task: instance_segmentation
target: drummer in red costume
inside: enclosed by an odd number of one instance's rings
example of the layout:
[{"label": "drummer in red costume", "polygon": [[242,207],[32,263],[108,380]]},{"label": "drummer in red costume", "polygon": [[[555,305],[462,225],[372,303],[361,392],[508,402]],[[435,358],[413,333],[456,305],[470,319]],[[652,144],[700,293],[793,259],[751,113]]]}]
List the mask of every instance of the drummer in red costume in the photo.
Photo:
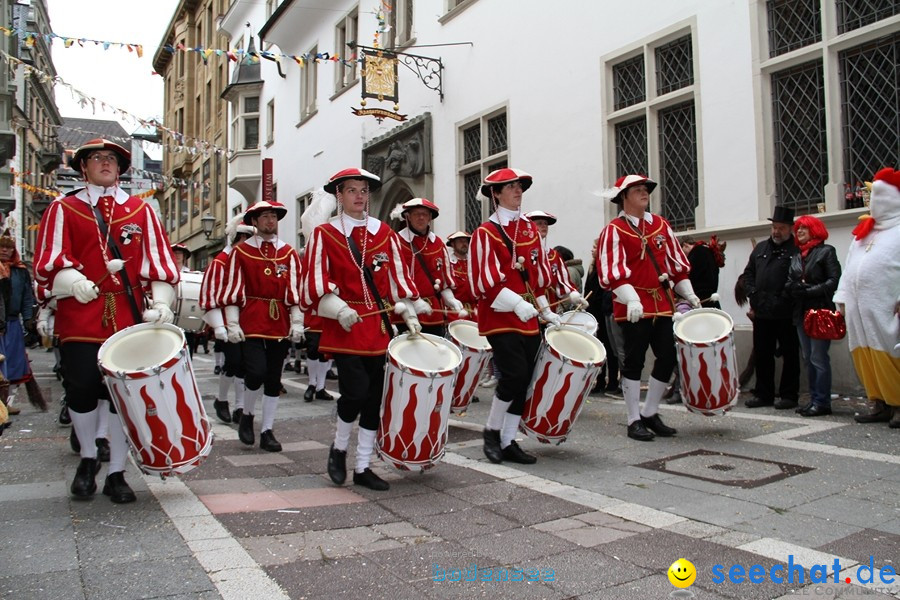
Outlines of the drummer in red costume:
[{"label": "drummer in red costume", "polygon": [[[130,153],[118,144],[104,139],[95,139],[78,148],[71,164],[83,174],[87,185],[51,203],[42,217],[34,262],[35,279],[57,298],[55,329],[60,341],[61,360],[65,370],[64,387],[72,423],[79,441],[81,459],[70,489],[74,499],[91,498],[96,490],[95,477],[100,468],[95,441],[99,422],[98,399],[110,399],[97,363],[100,345],[114,333],[141,321],[172,322],[174,317],[171,308],[179,276],[168,239],[152,207],[118,187],[118,177],[130,167]],[[115,503],[132,502],[137,498],[124,479],[127,446],[124,429],[118,418],[112,418],[110,428],[110,464],[103,491]],[[142,313],[145,286],[149,288],[151,309]],[[115,258],[114,244],[122,258]],[[101,232],[108,227],[108,237]]]},{"label": "drummer in red costume", "polygon": [[[476,302],[469,279],[468,266],[468,255],[471,235],[463,231],[457,231],[448,236],[446,243],[452,250],[449,255],[451,267],[456,286],[454,290],[454,295],[463,305],[464,310],[468,313],[465,318],[477,322],[477,316],[475,308]],[[449,321],[463,318],[451,313],[447,315]]]},{"label": "drummer in red costume", "polygon": [[423,332],[443,337],[445,330],[445,307],[448,318],[452,314],[463,316],[463,305],[454,295],[455,282],[452,271],[448,251],[442,240],[432,232],[431,223],[439,214],[439,208],[426,198],[414,198],[397,207],[401,210],[399,217],[405,220],[407,225],[398,234],[402,241],[401,246],[405,264],[422,298],[433,309],[431,313],[420,318]]},{"label": "drummer in red costume", "polygon": [[[226,265],[233,248],[255,234],[255,228],[243,223],[243,213],[234,217],[226,227],[226,246],[209,262],[202,279],[198,304],[204,312],[203,321],[212,328],[214,337],[223,343],[224,364],[219,376],[219,392],[213,404],[217,416],[222,422],[239,424],[244,411],[244,374],[241,348],[241,344],[228,342],[223,312],[224,306],[222,296],[225,285]],[[234,387],[235,405],[234,413],[231,413],[227,399],[232,383]]]},{"label": "drummer in red costume", "polygon": [[475,230],[470,247],[469,274],[473,292],[478,300],[479,332],[488,339],[493,349],[494,359],[501,374],[484,432],[484,453],[491,462],[499,463],[506,460],[523,464],[534,464],[537,458],[524,452],[514,440],[524,411],[526,391],[532,377],[536,357],[541,341],[538,320],[538,307],[543,320],[559,325],[560,317],[551,311],[547,297],[547,289],[553,285],[550,269],[536,226],[521,213],[522,194],[532,185],[532,176],[518,169],[504,168],[491,173],[484,179],[481,192],[495,203],[496,209],[489,219]]},{"label": "drummer in red costume", "polygon": [[260,448],[270,452],[280,452],[283,448],[274,435],[273,428],[281,387],[281,374],[290,341],[299,342],[303,335],[303,322],[299,302],[300,263],[297,251],[278,238],[278,222],[287,214],[287,209],[278,202],[259,201],[246,210],[242,224],[255,227],[256,234],[233,248],[228,257],[221,303],[224,307],[225,325],[230,343],[240,343],[245,379],[245,404],[238,430],[240,442],[249,445],[255,444],[254,425],[256,401],[262,397],[262,420],[260,428]]},{"label": "drummer in red costume", "polygon": [[[674,312],[673,290],[697,309],[701,302],[694,292],[689,279],[690,264],[668,222],[663,218],[649,212],[649,195],[658,184],[643,175],[628,175],[619,178],[614,187],[602,194],[621,207],[621,212],[602,231],[598,245],[597,269],[601,285],[615,293],[614,317],[621,327],[624,340],[625,359],[621,371],[628,423],[627,436],[638,441],[651,441],[655,435],[670,437],[678,432],[664,423],[658,414],[658,408],[676,364],[672,317]],[[640,380],[648,347],[653,349],[655,359],[643,410],[640,410]]]},{"label": "drummer in red costume", "polygon": [[337,418],[334,442],[329,450],[328,473],[333,482],[340,485],[346,480],[346,454],[354,422],[359,418],[358,442],[353,482],[377,491],[389,490],[389,485],[369,468],[379,421],[383,393],[385,357],[392,329],[382,304],[393,303],[395,313],[401,314],[411,332],[421,332],[421,326],[415,314],[431,312],[431,307],[422,300],[406,268],[400,248],[402,241],[387,225],[369,215],[369,194],[380,188],[381,182],[377,176],[362,169],[348,168],[333,175],[324,187],[326,194],[320,197],[323,204],[332,203],[319,213],[330,216],[333,204],[332,193],[337,199],[338,215],[313,230],[306,248],[301,286],[303,311],[316,310],[323,320],[319,351],[333,355],[338,369],[340,397],[337,402]]},{"label": "drummer in red costume", "polygon": [[[549,227],[557,222],[557,218],[551,214],[540,210],[527,212],[525,216],[532,220],[539,232],[543,248],[549,262],[554,285],[548,289],[549,295],[548,299],[557,306],[562,301],[567,301],[578,307],[587,305],[580,292],[576,290],[570,279],[565,261],[556,249],[549,247],[548,236]],[[560,309],[554,312],[562,312]]]}]

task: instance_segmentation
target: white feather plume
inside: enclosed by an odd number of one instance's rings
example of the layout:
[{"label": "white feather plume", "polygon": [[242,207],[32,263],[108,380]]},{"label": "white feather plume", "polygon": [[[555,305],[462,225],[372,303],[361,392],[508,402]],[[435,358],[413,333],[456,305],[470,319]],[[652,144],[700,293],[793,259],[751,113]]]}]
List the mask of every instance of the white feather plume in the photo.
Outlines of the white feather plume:
[{"label": "white feather plume", "polygon": [[334,212],[337,206],[337,200],[335,196],[320,188],[312,192],[312,199],[309,205],[301,216],[301,229],[304,236],[307,240],[311,239],[313,232],[315,228],[327,222]]},{"label": "white feather plume", "polygon": [[230,244],[233,243],[237,232],[237,227],[243,222],[243,218],[244,214],[240,213],[232,218],[226,225],[225,229],[225,233],[226,237]]},{"label": "white feather plume", "polygon": [[405,203],[398,203],[391,211],[389,215],[392,220],[402,220],[402,213],[404,209],[403,204]]},{"label": "white feather plume", "polygon": [[597,196],[608,199],[613,199],[619,194],[621,190],[617,188],[613,187],[612,188],[608,188],[594,192],[592,193]]}]

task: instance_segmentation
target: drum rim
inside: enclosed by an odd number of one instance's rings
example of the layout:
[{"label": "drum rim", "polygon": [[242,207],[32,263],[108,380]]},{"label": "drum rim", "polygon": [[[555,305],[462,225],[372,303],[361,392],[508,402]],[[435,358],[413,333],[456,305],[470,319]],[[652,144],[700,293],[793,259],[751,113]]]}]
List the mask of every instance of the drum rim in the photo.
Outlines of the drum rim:
[{"label": "drum rim", "polygon": [[[152,374],[156,368],[170,366],[180,360],[180,355],[186,346],[186,338],[183,330],[175,325],[168,323],[140,323],[125,328],[115,333],[105,340],[98,351],[97,360],[98,365],[103,373],[115,378],[122,378],[119,373],[131,375],[142,374]],[[140,330],[159,328],[171,331],[180,335],[182,342],[181,348],[172,356],[154,366],[143,369],[139,369],[116,371],[103,364],[103,359],[113,345],[128,334]]]},{"label": "drum rim", "polygon": [[402,371],[421,377],[445,377],[456,373],[461,367],[463,358],[460,349],[454,344],[445,338],[425,333],[418,334],[426,337],[456,352],[455,356],[459,357],[456,366],[438,371],[434,370],[424,370],[410,367],[399,362],[391,351],[393,345],[408,341],[409,336],[396,336],[389,342],[386,354],[389,363],[395,366]]},{"label": "drum rim", "polygon": [[[479,353],[486,352],[492,352],[492,348],[486,336],[482,336],[478,331],[478,324],[470,320],[460,319],[448,323],[447,330],[450,337],[451,341],[459,346]],[[485,339],[488,347],[479,347],[473,346],[461,340],[457,337],[452,335],[452,330],[455,323],[462,323],[461,327],[469,328],[473,328],[478,336]]]},{"label": "drum rim", "polygon": [[[682,317],[673,323],[673,334],[676,340],[682,343],[698,347],[704,347],[718,344],[734,336],[734,321],[730,314],[720,309],[703,307],[705,308],[693,309],[684,314]],[[718,316],[724,316],[731,325],[730,331],[717,338],[698,341],[690,340],[685,338],[679,334],[678,326],[688,318],[696,317],[703,314],[714,314]]]},{"label": "drum rim", "polygon": [[563,332],[567,334],[574,332],[577,335],[581,335],[597,345],[601,350],[603,355],[601,360],[595,362],[589,361],[579,360],[561,353],[558,349],[553,346],[547,338],[547,333],[551,331],[551,327],[547,329],[544,334],[544,342],[551,353],[559,359],[568,361],[574,365],[581,367],[601,366],[606,363],[607,358],[605,348],[596,337],[589,334],[580,328],[566,327],[556,327],[552,328],[552,332]]}]

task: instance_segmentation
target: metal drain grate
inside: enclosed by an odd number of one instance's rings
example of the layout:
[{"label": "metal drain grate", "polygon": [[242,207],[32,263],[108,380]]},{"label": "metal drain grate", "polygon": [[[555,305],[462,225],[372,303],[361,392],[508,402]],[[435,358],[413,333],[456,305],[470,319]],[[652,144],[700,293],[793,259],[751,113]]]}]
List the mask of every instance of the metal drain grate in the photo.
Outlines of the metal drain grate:
[{"label": "metal drain grate", "polygon": [[754,488],[813,470],[809,467],[701,449],[635,465],[639,467],[739,488]]}]

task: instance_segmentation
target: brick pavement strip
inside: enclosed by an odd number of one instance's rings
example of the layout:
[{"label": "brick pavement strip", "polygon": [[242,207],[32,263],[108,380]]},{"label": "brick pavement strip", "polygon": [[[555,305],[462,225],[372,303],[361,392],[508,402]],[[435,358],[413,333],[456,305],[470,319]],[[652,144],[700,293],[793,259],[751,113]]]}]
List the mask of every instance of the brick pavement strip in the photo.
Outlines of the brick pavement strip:
[{"label": "brick pavement strip", "polygon": [[[331,485],[323,474],[335,403],[304,403],[293,392],[282,399],[277,429],[285,451],[274,456],[237,443],[234,428],[215,422],[216,443],[206,464],[179,479],[139,478],[131,465],[129,478],[140,499],[135,505],[115,506],[99,495],[91,502],[73,503],[65,494],[77,459],[68,450],[68,430],[55,426],[55,412],[40,414],[27,406],[0,440],[0,566],[0,597],[29,598],[331,598],[335,596],[426,599],[479,596],[535,598],[650,598],[673,591],[663,572],[680,555],[692,559],[700,571],[692,590],[700,598],[759,598],[816,596],[813,585],[712,583],[710,566],[785,564],[789,555],[803,565],[841,561],[844,576],[855,578],[857,563],[893,564],[900,541],[900,507],[896,502],[900,455],[873,451],[872,435],[893,439],[878,429],[855,428],[837,416],[815,422],[778,414],[737,412],[723,419],[703,419],[666,406],[667,419],[680,429],[679,438],[640,445],[624,439],[621,402],[589,401],[570,440],[561,447],[539,446],[536,466],[494,465],[483,460],[477,434],[490,403],[474,404],[465,417],[454,417],[445,461],[425,474],[402,473],[379,464],[374,467],[393,484],[388,493]],[[813,471],[752,490],[733,489],[713,482],[635,468],[638,463],[699,449],[801,465]],[[518,569],[553,570],[553,580],[448,582],[487,570],[508,574]],[[900,597],[900,583],[888,587],[854,582],[852,586],[840,584],[829,597]],[[216,384],[209,361],[197,360],[198,385],[210,404]],[[49,373],[49,354],[32,353],[36,373]],[[41,375],[39,381],[58,397],[59,384]],[[305,390],[305,378],[289,380],[288,390]],[[816,520],[823,513],[835,520],[818,528]],[[858,449],[851,446],[855,436],[866,436]]]}]

